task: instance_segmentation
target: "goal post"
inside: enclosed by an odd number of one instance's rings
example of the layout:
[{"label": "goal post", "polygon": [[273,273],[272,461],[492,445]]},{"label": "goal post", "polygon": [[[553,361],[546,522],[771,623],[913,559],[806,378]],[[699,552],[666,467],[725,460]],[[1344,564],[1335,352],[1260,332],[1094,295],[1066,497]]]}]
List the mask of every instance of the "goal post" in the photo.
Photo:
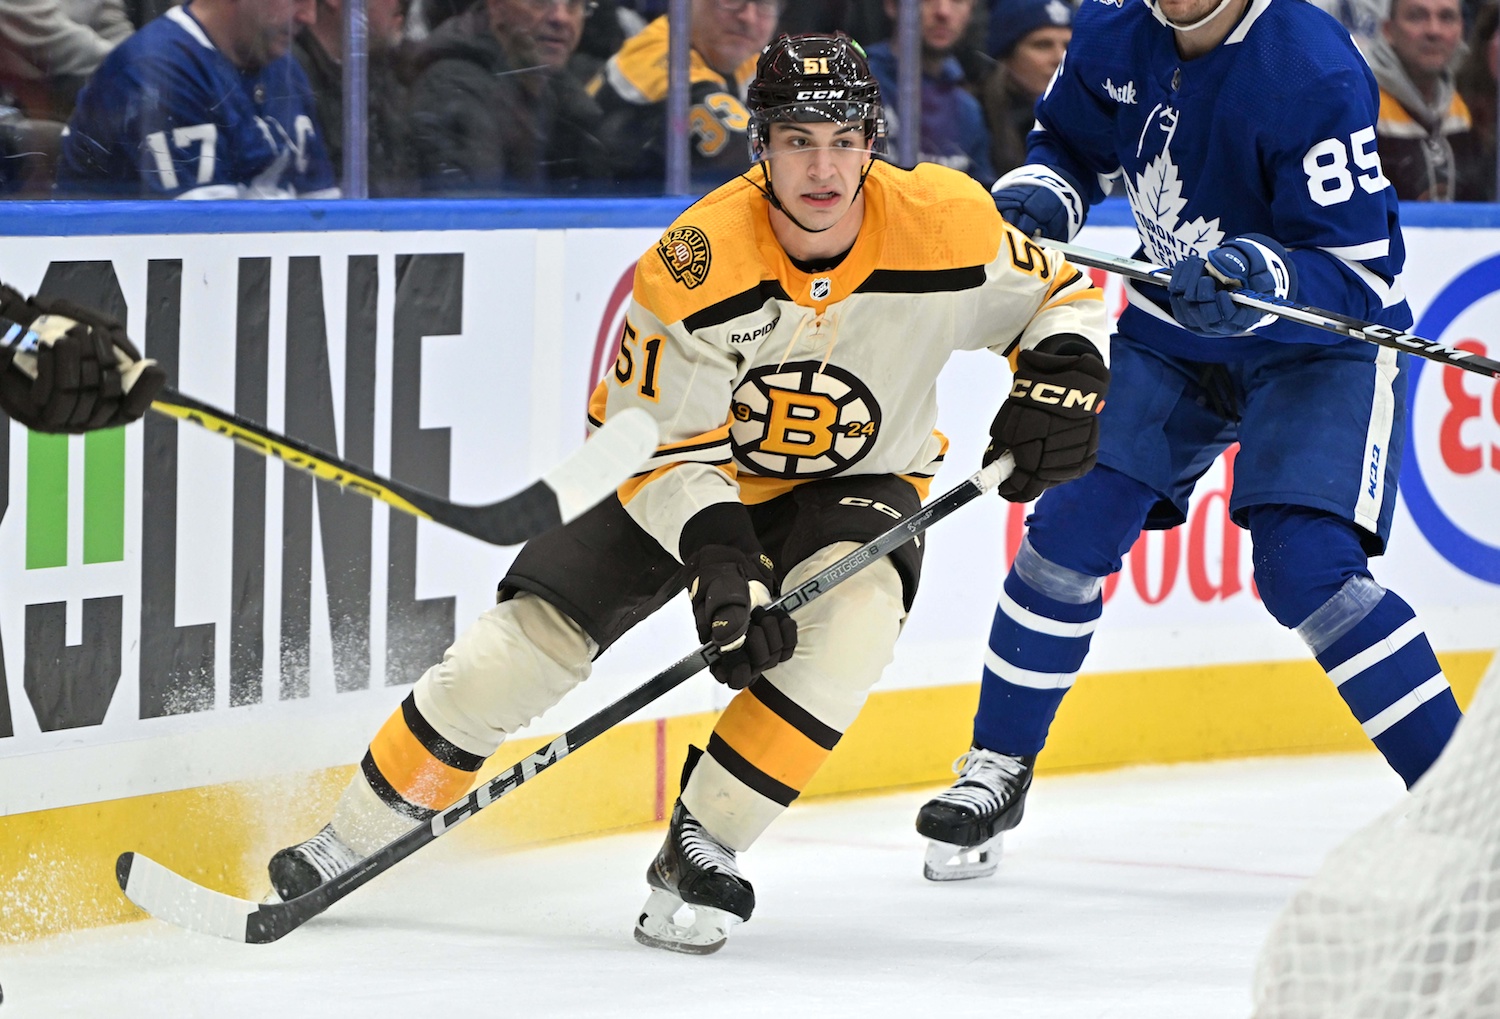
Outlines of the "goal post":
[{"label": "goal post", "polygon": [[1295,894],[1275,922],[1260,957],[1254,980],[1254,1019],[1477,1019],[1500,1016],[1500,656],[1498,652],[1463,719],[1441,756],[1401,802],[1334,849],[1315,876]]}]

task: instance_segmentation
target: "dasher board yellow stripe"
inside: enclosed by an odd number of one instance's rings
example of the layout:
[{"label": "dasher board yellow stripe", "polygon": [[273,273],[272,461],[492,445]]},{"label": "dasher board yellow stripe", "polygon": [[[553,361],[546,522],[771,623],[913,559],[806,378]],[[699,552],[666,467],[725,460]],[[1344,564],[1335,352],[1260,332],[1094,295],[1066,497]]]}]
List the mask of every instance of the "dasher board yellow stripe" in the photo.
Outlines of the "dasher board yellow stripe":
[{"label": "dasher board yellow stripe", "polygon": [[[264,865],[275,850],[310,836],[324,823],[355,768],[346,766],[309,773],[146,795],[0,817],[0,944],[142,918],[113,882],[115,857],[126,850],[142,851],[180,873],[228,893],[259,899],[270,889]],[[1273,755],[1375,752],[1317,664],[1309,659],[1083,675],[1063,705],[1037,769],[1042,773],[1106,769],[1129,765]],[[451,835],[474,850],[492,851],[659,824],[675,796],[688,745],[704,746],[718,716],[708,712],[616,726],[536,785],[528,784]],[[978,683],[875,692],[798,803],[817,796],[873,793],[904,786],[938,787],[954,780],[948,765],[969,744]],[[1490,650],[1437,655],[1463,707],[1495,657]],[[487,781],[552,739],[544,735],[506,743],[482,768],[475,781]]]}]

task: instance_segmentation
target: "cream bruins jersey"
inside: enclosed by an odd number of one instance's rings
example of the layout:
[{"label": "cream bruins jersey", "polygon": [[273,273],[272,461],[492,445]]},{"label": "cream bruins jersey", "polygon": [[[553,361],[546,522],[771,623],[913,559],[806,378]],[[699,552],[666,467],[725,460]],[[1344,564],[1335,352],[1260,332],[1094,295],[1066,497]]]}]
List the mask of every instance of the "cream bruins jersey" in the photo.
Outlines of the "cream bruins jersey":
[{"label": "cream bruins jersey", "polygon": [[595,392],[589,411],[595,424],[626,407],[643,407],[659,421],[662,442],[652,460],[618,492],[630,516],[675,556],[683,524],[703,508],[722,501],[761,503],[811,480],[847,474],[892,474],[906,477],[924,498],[948,442],[937,430],[936,378],[953,351],[988,348],[1005,357],[1058,333],[1082,334],[1107,357],[1108,325],[1100,291],[1058,253],[1040,247],[1003,222],[987,192],[965,174],[929,163],[906,171],[877,160],[864,183],[865,213],[856,243],[839,264],[828,271],[803,272],[783,251],[770,228],[767,199],[747,177],[736,178],[691,206],[639,261],[616,363]]}]

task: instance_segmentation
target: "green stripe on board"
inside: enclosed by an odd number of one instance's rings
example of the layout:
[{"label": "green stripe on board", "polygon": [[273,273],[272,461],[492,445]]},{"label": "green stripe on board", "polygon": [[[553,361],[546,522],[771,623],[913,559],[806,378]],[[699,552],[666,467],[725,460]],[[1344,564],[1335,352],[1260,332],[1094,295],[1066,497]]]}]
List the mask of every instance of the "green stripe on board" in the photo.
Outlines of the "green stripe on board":
[{"label": "green stripe on board", "polygon": [[84,439],[85,451],[83,562],[87,564],[117,562],[124,560],[125,494],[125,431],[122,427],[88,433]]},{"label": "green stripe on board", "polygon": [[28,432],[27,480],[26,568],[30,570],[67,566],[69,436]]}]

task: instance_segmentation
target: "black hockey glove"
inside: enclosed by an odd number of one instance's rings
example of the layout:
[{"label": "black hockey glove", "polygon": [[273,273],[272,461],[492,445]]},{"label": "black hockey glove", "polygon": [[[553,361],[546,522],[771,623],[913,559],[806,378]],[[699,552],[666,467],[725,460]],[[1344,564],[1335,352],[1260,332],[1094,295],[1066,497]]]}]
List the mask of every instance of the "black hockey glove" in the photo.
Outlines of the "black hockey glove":
[{"label": "black hockey glove", "polygon": [[166,375],[154,361],[142,358],[117,321],[63,299],[25,299],[11,288],[0,286],[0,404],[9,415],[33,430],[58,433],[76,433],[124,425],[141,417],[166,383]]},{"label": "black hockey glove", "polygon": [[1110,372],[1089,343],[1079,336],[1052,347],[1066,352],[1079,350],[1076,344],[1086,344],[1089,352],[1046,353],[1039,350],[1024,350],[1019,354],[1011,392],[990,426],[991,442],[982,460],[986,466],[1008,449],[1015,460],[1015,471],[997,488],[1000,495],[1013,502],[1031,502],[1053,485],[1083,476],[1097,461],[1099,430],[1098,416],[1109,388]]},{"label": "black hockey glove", "polygon": [[[790,658],[797,643],[797,623],[784,611],[767,611],[776,587],[773,563],[758,546],[743,508],[737,504],[718,504],[699,513],[684,528],[683,551],[690,578],[689,592],[700,641],[715,643],[723,655],[710,669],[715,679],[736,690],[743,689],[770,668]],[[705,537],[716,532],[719,540],[732,540],[734,544],[696,543],[694,535]]]}]

